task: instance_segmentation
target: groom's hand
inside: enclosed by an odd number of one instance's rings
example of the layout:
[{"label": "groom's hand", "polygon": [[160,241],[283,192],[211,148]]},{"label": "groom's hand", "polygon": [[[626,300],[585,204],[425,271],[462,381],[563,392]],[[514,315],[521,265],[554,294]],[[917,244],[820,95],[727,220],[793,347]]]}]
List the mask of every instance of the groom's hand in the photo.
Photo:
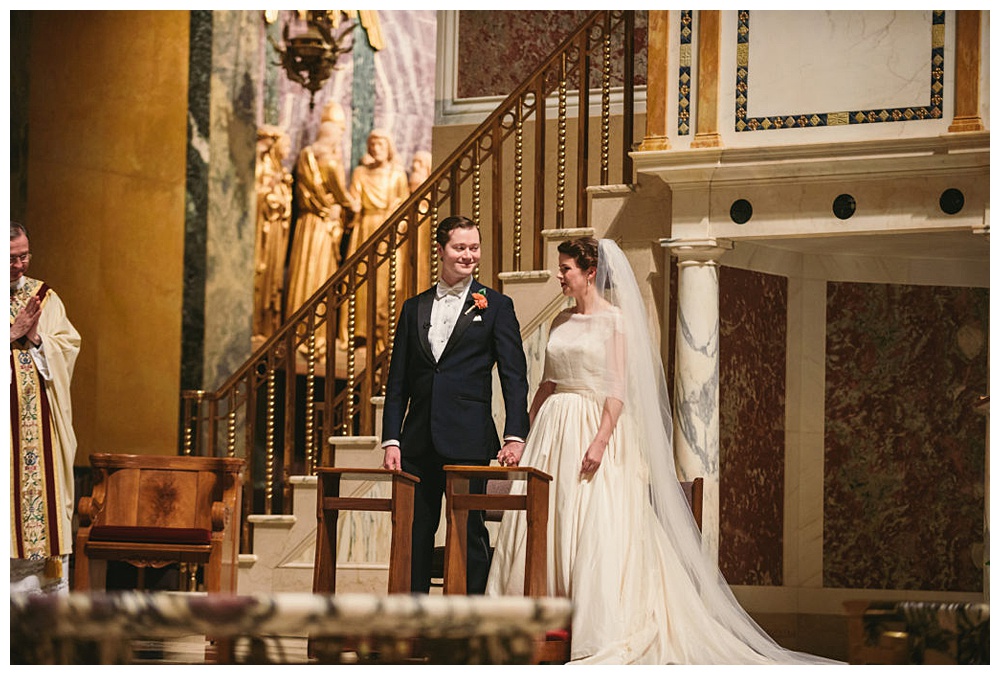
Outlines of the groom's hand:
[{"label": "groom's hand", "polygon": [[389,445],[384,448],[383,468],[393,470],[401,470],[401,454],[399,446],[393,445]]},{"label": "groom's hand", "polygon": [[523,441],[507,440],[504,444],[499,453],[497,458],[501,466],[518,466],[519,462],[524,450],[525,443]]}]

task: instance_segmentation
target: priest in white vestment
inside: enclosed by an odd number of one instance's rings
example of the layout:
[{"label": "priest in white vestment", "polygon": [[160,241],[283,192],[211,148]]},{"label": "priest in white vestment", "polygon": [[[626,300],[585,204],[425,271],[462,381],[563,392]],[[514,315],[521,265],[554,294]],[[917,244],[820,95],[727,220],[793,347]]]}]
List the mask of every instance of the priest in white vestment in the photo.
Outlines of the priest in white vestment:
[{"label": "priest in white vestment", "polygon": [[72,426],[70,383],[82,338],[69,320],[60,297],[44,282],[26,276],[31,257],[27,230],[20,224],[12,221],[10,248],[10,357],[11,435],[10,472],[11,592],[68,592],[68,565],[72,547],[72,522],[74,494],[73,468],[77,442]]}]

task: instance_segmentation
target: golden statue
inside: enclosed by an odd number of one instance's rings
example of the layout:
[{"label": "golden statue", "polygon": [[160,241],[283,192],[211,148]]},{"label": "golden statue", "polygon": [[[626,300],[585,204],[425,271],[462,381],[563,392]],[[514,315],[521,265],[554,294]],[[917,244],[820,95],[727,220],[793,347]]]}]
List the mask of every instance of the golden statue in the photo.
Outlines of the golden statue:
[{"label": "golden statue", "polygon": [[[353,218],[347,256],[353,255],[410,194],[408,179],[404,170],[395,160],[395,152],[391,138],[385,130],[373,129],[367,138],[367,153],[353,172],[349,189],[351,197],[360,207]],[[380,348],[384,348],[388,330],[388,265],[384,264],[379,267],[377,286],[379,292],[375,341]],[[367,285],[358,289],[355,323],[355,338],[363,338],[368,335],[367,316]],[[396,250],[397,272],[397,289],[402,288],[402,281],[407,269],[404,248]],[[341,310],[339,339],[346,347],[348,332],[348,314],[346,310]],[[400,306],[403,298],[399,298],[396,306]]]},{"label": "golden statue", "polygon": [[[358,209],[346,190],[341,144],[345,123],[343,111],[336,102],[329,102],[325,108],[316,140],[301,151],[295,169],[295,195],[298,212],[289,265],[289,284],[287,298],[287,317],[291,315],[307,301],[338,269],[342,236],[344,232],[344,209]],[[325,331],[321,330],[316,339],[317,358],[325,357]]]},{"label": "golden statue", "polygon": [[430,175],[432,168],[432,156],[430,152],[423,150],[415,151],[411,164],[409,179],[410,193],[414,192]]},{"label": "golden statue", "polygon": [[257,130],[255,177],[256,193],[256,229],[254,263],[254,308],[252,326],[253,336],[267,338],[282,324],[282,298],[284,283],[284,271],[292,209],[292,177],[282,164],[290,149],[289,136],[277,127],[267,125]]},{"label": "golden statue", "polygon": [[[421,226],[426,231],[418,239],[418,267],[417,288],[424,288],[430,284],[430,265],[434,244],[432,240],[434,233],[434,228],[427,225],[421,219]],[[415,192],[429,177],[432,170],[432,154],[427,151],[421,150],[415,152],[411,164],[409,183],[411,193]],[[422,198],[417,208],[423,218],[430,212],[430,201]]]}]

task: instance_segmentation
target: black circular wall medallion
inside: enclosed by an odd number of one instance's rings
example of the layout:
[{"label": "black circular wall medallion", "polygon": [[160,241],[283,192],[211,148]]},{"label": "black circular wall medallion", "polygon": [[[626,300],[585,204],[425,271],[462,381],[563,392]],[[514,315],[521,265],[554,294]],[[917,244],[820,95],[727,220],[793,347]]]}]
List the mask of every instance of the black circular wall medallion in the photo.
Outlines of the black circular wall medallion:
[{"label": "black circular wall medallion", "polygon": [[939,204],[942,211],[949,215],[953,215],[959,213],[964,206],[964,195],[960,189],[950,188],[941,193]]},{"label": "black circular wall medallion", "polygon": [[744,224],[751,219],[753,212],[752,206],[750,202],[744,199],[739,199],[734,201],[730,209],[730,216],[732,221],[737,224]]},{"label": "black circular wall medallion", "polygon": [[833,213],[838,219],[845,220],[853,216],[856,210],[856,202],[853,196],[845,193],[837,196],[833,202]]}]

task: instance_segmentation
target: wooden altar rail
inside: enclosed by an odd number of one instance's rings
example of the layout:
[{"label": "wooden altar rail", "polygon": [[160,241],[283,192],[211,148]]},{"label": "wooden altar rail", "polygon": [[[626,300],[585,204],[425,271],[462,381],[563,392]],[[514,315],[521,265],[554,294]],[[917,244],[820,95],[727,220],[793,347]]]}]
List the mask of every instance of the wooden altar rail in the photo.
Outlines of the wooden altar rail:
[{"label": "wooden altar rail", "polygon": [[[245,457],[247,464],[243,522],[250,513],[288,513],[291,475],[312,475],[320,461],[320,449],[328,436],[371,436],[376,428],[371,398],[383,394],[397,316],[403,300],[429,285],[439,274],[433,238],[436,225],[446,216],[465,213],[481,226],[485,251],[479,272],[488,284],[498,288],[500,272],[542,268],[544,249],[542,229],[588,226],[588,186],[633,182],[632,162],[635,43],[635,11],[594,11],[432,173],[365,243],[215,391],[190,390],[182,392],[182,454]],[[611,100],[620,93],[622,100],[621,130],[611,134]],[[346,317],[346,337],[336,351],[340,317]],[[357,317],[366,316],[367,334],[357,334]],[[244,531],[244,551],[250,550],[252,532]],[[296,424],[303,428],[303,442],[296,443]],[[365,305],[358,304],[359,291],[367,291]],[[611,157],[614,144],[620,145],[616,161]],[[551,97],[555,119],[546,106]],[[297,387],[296,373],[305,385]]]},{"label": "wooden altar rail", "polygon": [[[166,593],[121,592],[105,594],[72,593],[63,595],[14,594],[10,597],[11,663],[30,665],[125,664],[139,662],[135,649],[138,641],[181,639],[211,635],[217,648],[199,651],[199,658],[188,662],[234,663],[238,662],[305,663],[306,659],[292,660],[280,649],[267,649],[281,638],[325,637],[335,644],[339,637],[352,646],[364,641],[374,662],[414,662],[406,649],[415,639],[421,646],[421,660],[426,663],[530,663],[534,652],[533,637],[570,622],[571,604],[567,598],[399,595],[327,595],[300,593],[261,595],[209,595]],[[333,650],[326,653],[331,662],[344,655]]]}]

